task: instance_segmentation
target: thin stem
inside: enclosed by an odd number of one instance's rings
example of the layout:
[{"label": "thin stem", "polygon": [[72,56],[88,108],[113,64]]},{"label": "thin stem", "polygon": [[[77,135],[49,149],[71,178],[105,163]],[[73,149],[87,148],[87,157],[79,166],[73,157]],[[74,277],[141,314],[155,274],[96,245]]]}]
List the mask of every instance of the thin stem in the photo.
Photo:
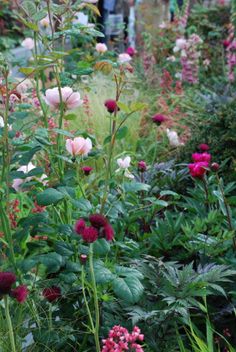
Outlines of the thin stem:
[{"label": "thin stem", "polygon": [[89,253],[89,260],[90,272],[91,276],[93,293],[95,310],[95,329],[94,334],[96,347],[96,351],[99,352],[101,351],[100,347],[99,338],[99,327],[100,319],[99,308],[97,291],[96,282],[94,271],[93,262],[93,244],[90,244]]},{"label": "thin stem", "polygon": [[85,286],[85,277],[84,266],[82,265],[81,279],[82,287],[82,291],[85,304],[87,311],[87,315],[88,313],[89,320],[91,327],[91,328],[94,334],[95,330],[94,323],[92,317],[88,302],[86,297]]},{"label": "thin stem", "polygon": [[9,307],[8,296],[6,295],[4,295],[4,299],[5,311],[6,319],[8,327],[9,334],[11,347],[11,352],[16,352],[15,338],[14,337],[13,328],[11,319],[9,311]]}]

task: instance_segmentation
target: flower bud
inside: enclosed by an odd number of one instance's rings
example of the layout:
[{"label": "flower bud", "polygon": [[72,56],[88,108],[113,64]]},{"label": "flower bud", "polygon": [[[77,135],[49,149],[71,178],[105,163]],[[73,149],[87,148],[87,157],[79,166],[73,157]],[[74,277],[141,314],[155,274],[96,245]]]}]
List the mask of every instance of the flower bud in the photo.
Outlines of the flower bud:
[{"label": "flower bud", "polygon": [[86,262],[88,258],[89,257],[85,254],[81,254],[80,257],[80,261],[82,265],[86,264]]},{"label": "flower bud", "polygon": [[211,164],[211,170],[215,172],[217,172],[218,171],[220,167],[218,163],[215,162]]}]

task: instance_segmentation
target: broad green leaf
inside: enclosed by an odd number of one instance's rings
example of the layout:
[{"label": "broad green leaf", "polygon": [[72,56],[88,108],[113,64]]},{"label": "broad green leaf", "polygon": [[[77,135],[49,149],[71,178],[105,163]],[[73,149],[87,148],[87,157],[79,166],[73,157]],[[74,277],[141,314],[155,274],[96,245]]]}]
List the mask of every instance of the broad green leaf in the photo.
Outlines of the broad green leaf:
[{"label": "broad green leaf", "polygon": [[94,253],[98,255],[106,255],[110,250],[110,245],[108,241],[107,241],[103,238],[99,239],[94,243]]},{"label": "broad green leaf", "polygon": [[42,206],[46,206],[57,203],[65,197],[66,196],[62,193],[53,188],[49,188],[44,191],[36,196],[37,202],[38,204]]},{"label": "broad green leaf", "polygon": [[126,302],[132,304],[137,303],[141,297],[144,289],[143,286],[137,277],[133,276],[128,276],[123,278],[119,277],[115,278],[112,282],[113,289],[115,293],[118,297],[122,299]]}]

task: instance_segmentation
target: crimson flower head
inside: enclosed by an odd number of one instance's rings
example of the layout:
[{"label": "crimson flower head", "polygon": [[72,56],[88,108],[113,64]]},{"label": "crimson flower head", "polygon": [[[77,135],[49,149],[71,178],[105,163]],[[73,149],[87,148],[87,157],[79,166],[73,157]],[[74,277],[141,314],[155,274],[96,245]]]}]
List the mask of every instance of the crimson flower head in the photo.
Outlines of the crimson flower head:
[{"label": "crimson flower head", "polygon": [[211,160],[211,154],[205,152],[203,153],[196,153],[192,154],[192,160],[195,162],[208,162],[208,164]]},{"label": "crimson flower head", "polygon": [[111,99],[107,99],[109,100],[106,100],[104,104],[107,109],[108,112],[112,114],[113,113],[118,110],[119,110],[116,100]]},{"label": "crimson flower head", "polygon": [[205,161],[196,162],[188,165],[189,170],[190,174],[193,178],[199,178],[202,179],[206,172],[208,167],[209,167],[209,163]]},{"label": "crimson flower head", "polygon": [[203,152],[207,152],[210,148],[208,144],[203,143],[199,145],[198,148]]},{"label": "crimson flower head", "polygon": [[80,218],[82,219],[79,219],[76,223],[74,228],[76,233],[80,235],[81,235],[86,226],[86,224],[84,220],[85,219]]},{"label": "crimson flower head", "polygon": [[217,171],[219,170],[220,166],[218,163],[214,162],[211,164],[211,167],[212,171],[218,172]]},{"label": "crimson flower head", "polygon": [[138,170],[141,172],[145,172],[147,170],[147,166],[145,161],[139,161],[138,164]]},{"label": "crimson flower head", "polygon": [[165,115],[159,114],[157,114],[153,116],[152,119],[152,120],[155,124],[160,125],[167,119]]},{"label": "crimson flower head", "polygon": [[12,285],[16,282],[16,277],[14,273],[8,272],[0,272],[0,294],[9,294],[11,290]]},{"label": "crimson flower head", "polygon": [[54,286],[53,286],[49,288],[45,288],[43,291],[43,294],[44,298],[50,302],[52,302],[60,298],[61,296],[61,291],[60,287]]},{"label": "crimson flower head", "polygon": [[99,229],[105,226],[108,222],[105,216],[104,216],[100,214],[92,214],[89,216],[89,220],[92,226],[98,229]]},{"label": "crimson flower head", "polygon": [[19,303],[24,303],[28,295],[28,290],[26,286],[25,285],[21,285],[16,288],[12,290],[11,291],[11,296],[15,298]]},{"label": "crimson flower head", "polygon": [[84,241],[88,243],[92,243],[96,241],[98,238],[98,230],[95,228],[91,226],[89,227],[85,227],[85,228],[82,233],[83,234],[81,234]]},{"label": "crimson flower head", "polygon": [[82,166],[82,170],[84,173],[84,175],[88,176],[91,172],[93,169],[93,168],[88,166],[84,166],[83,168]]},{"label": "crimson flower head", "polygon": [[126,53],[130,56],[133,57],[135,54],[135,49],[132,47],[128,47],[125,52]]},{"label": "crimson flower head", "polygon": [[230,44],[230,41],[226,39],[227,40],[223,40],[223,45],[226,49]]},{"label": "crimson flower head", "polygon": [[103,232],[102,230],[103,235],[106,239],[108,241],[112,241],[114,237],[114,231],[111,225],[110,224],[106,224],[103,228]]}]

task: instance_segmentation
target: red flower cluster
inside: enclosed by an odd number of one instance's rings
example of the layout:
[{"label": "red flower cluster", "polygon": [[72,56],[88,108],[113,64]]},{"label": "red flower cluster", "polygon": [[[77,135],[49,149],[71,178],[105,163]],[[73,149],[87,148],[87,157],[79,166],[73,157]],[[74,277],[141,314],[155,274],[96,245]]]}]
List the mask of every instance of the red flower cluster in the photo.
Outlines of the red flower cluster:
[{"label": "red flower cluster", "polygon": [[17,287],[14,289],[12,289],[12,285],[14,285],[16,281],[16,277],[14,273],[8,272],[0,272],[0,295],[8,294],[9,295],[12,297],[14,297],[19,303],[23,303],[26,299],[28,294],[28,290],[26,286],[25,285],[21,285]]},{"label": "red flower cluster", "polygon": [[103,345],[102,352],[114,352],[112,351],[121,352],[129,351],[138,352],[144,352],[143,348],[142,347],[138,342],[142,341],[144,340],[144,336],[141,332],[139,328],[135,326],[133,329],[132,333],[129,333],[127,329],[123,327],[119,326],[114,326],[110,331],[108,336],[110,336],[108,338],[103,340]]},{"label": "red flower cluster", "polygon": [[100,214],[93,214],[89,216],[89,221],[91,225],[92,226],[87,226],[85,220],[81,218],[76,222],[75,227],[75,232],[80,235],[81,235],[84,241],[88,243],[92,243],[96,241],[98,239],[99,235],[102,237],[106,238],[107,241],[111,241],[114,237],[114,231],[112,227],[104,216]]}]

